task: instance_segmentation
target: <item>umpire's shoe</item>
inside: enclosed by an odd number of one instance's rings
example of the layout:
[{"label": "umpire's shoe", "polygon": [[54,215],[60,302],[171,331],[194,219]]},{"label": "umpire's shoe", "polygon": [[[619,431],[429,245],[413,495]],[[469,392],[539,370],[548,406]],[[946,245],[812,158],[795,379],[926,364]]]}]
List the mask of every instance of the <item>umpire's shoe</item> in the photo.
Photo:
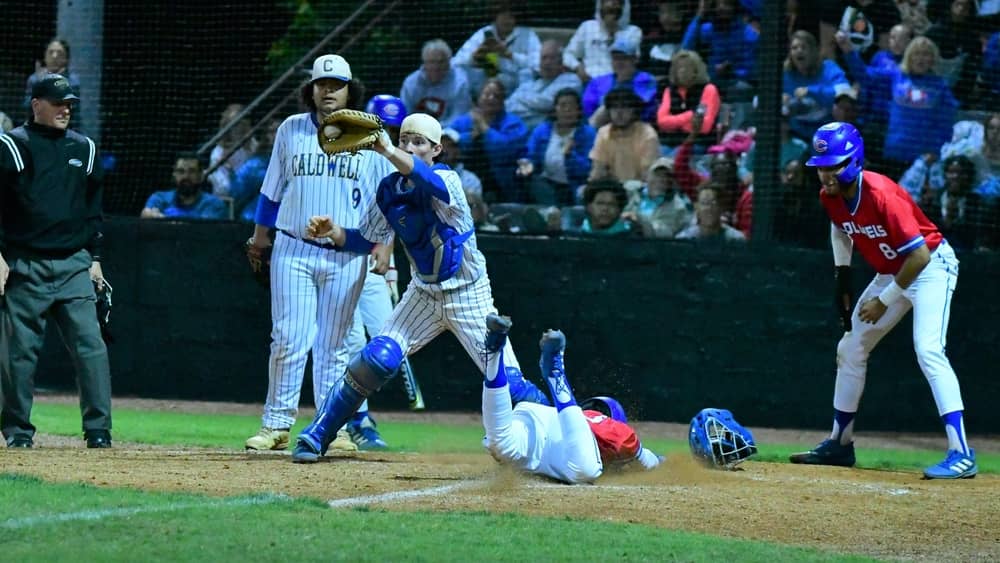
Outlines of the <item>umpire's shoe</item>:
[{"label": "umpire's shoe", "polygon": [[847,445],[841,445],[838,440],[828,439],[822,442],[812,450],[793,454],[789,458],[791,463],[800,464],[825,465],[848,467],[853,467],[856,461],[853,441]]},{"label": "umpire's shoe", "polygon": [[949,450],[944,460],[939,463],[924,470],[924,479],[962,479],[975,477],[978,472],[978,469],[975,458],[975,450],[971,449],[968,455],[956,450]]},{"label": "umpire's shoe", "polygon": [[266,451],[267,450],[283,450],[287,448],[289,443],[289,429],[278,429],[263,427],[253,436],[246,440],[245,445],[246,450]]},{"label": "umpire's shoe", "polygon": [[20,435],[21,436],[15,436],[7,440],[7,448],[21,448],[28,449],[33,448],[33,441],[32,437]]},{"label": "umpire's shoe", "polygon": [[112,448],[112,442],[110,432],[106,430],[89,430],[85,432],[86,448]]}]

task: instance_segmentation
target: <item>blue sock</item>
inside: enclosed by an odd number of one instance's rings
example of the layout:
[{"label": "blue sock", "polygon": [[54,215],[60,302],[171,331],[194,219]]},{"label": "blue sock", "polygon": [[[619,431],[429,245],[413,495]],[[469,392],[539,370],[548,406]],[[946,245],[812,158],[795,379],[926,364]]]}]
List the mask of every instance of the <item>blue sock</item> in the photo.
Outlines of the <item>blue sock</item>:
[{"label": "blue sock", "polygon": [[849,413],[835,409],[834,422],[834,427],[830,438],[836,440],[842,445],[849,445],[853,440],[853,422],[856,413]]},{"label": "blue sock", "polygon": [[532,382],[526,379],[523,374],[519,369],[512,367],[507,367],[506,372],[512,403],[516,404],[523,401],[536,403],[547,406],[552,406],[547,396]]},{"label": "blue sock", "polygon": [[945,426],[946,434],[948,438],[949,450],[956,450],[966,455],[970,455],[971,451],[967,444],[966,435],[963,418],[963,411],[960,410],[947,413],[941,416],[941,418]]},{"label": "blue sock", "polygon": [[577,403],[568,382],[566,378],[562,352],[550,352],[543,350],[540,362],[543,374],[550,390],[550,394],[558,411],[561,411],[567,407],[577,405]]},{"label": "blue sock", "polygon": [[349,373],[345,377],[345,381],[329,393],[322,407],[318,409],[314,421],[300,433],[299,438],[308,441],[314,448],[318,446],[321,452],[325,452],[327,446],[331,443],[337,432],[351,417],[361,405],[366,398],[351,385],[347,384],[346,378],[351,377]]},{"label": "blue sock", "polygon": [[493,356],[487,363],[486,370],[484,377],[484,383],[485,387],[494,389],[503,387],[508,384],[503,358],[503,343],[501,343],[498,351],[492,352]]},{"label": "blue sock", "polygon": [[360,424],[368,415],[368,410],[358,410],[351,418],[351,423],[356,424]]}]

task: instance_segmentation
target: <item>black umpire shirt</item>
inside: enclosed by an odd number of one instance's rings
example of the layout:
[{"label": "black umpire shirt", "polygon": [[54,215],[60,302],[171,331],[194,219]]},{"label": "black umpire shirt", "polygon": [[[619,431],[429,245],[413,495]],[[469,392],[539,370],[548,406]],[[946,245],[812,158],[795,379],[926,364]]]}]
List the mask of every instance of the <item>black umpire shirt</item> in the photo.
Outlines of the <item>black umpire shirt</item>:
[{"label": "black umpire shirt", "polygon": [[34,123],[29,123],[0,136],[0,248],[20,248],[55,257],[66,257],[86,248],[97,262],[101,255],[102,191],[101,186],[102,168],[96,144],[89,138],[73,131],[54,128]]}]

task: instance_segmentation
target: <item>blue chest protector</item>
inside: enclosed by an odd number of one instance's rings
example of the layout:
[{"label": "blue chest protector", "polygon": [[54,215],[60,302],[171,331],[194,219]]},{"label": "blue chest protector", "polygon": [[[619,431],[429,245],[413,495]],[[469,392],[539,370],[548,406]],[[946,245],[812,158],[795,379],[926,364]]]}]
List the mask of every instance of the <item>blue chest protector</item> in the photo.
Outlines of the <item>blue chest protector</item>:
[{"label": "blue chest protector", "polygon": [[472,235],[474,231],[460,233],[453,227],[442,222],[437,216],[431,204],[432,198],[436,197],[446,203],[450,203],[450,195],[441,177],[434,173],[434,169],[449,169],[443,165],[437,164],[432,168],[415,159],[414,169],[409,178],[411,185],[407,185],[407,178],[396,172],[383,179],[380,183],[376,198],[377,204],[403,245],[414,271],[413,275],[426,283],[439,283],[451,278],[461,266],[463,245]]}]

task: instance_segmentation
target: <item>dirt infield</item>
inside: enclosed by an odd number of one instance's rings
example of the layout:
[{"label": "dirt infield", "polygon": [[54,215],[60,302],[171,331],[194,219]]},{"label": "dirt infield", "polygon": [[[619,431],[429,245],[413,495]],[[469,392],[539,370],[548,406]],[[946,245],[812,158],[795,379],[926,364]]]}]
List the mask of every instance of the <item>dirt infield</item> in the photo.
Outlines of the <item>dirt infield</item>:
[{"label": "dirt infield", "polygon": [[[81,440],[40,435],[37,449],[0,451],[1,470],[30,474],[49,480],[162,491],[181,491],[217,495],[272,492],[330,500],[336,506],[368,505],[389,510],[469,510],[602,519],[695,531],[736,538],[746,538],[889,558],[964,561],[1000,559],[1000,478],[989,474],[958,482],[923,481],[914,473],[747,462],[741,472],[705,471],[684,455],[673,455],[662,468],[648,473],[604,476],[598,485],[572,487],[517,475],[498,467],[488,455],[430,455],[395,453],[340,454],[307,466],[291,464],[287,452],[248,454],[236,449],[181,449],[117,443],[113,450],[85,450]],[[199,412],[241,412],[245,405],[119,402],[115,406]],[[683,432],[682,425],[640,424],[643,435],[667,438]],[[933,437],[884,437],[865,440],[882,440],[887,447],[911,447]],[[772,435],[762,439],[811,440],[817,436],[785,431]],[[473,415],[429,415],[440,420],[479,420]],[[996,439],[976,446],[997,452]],[[401,420],[415,415],[400,413],[382,418]]]}]

